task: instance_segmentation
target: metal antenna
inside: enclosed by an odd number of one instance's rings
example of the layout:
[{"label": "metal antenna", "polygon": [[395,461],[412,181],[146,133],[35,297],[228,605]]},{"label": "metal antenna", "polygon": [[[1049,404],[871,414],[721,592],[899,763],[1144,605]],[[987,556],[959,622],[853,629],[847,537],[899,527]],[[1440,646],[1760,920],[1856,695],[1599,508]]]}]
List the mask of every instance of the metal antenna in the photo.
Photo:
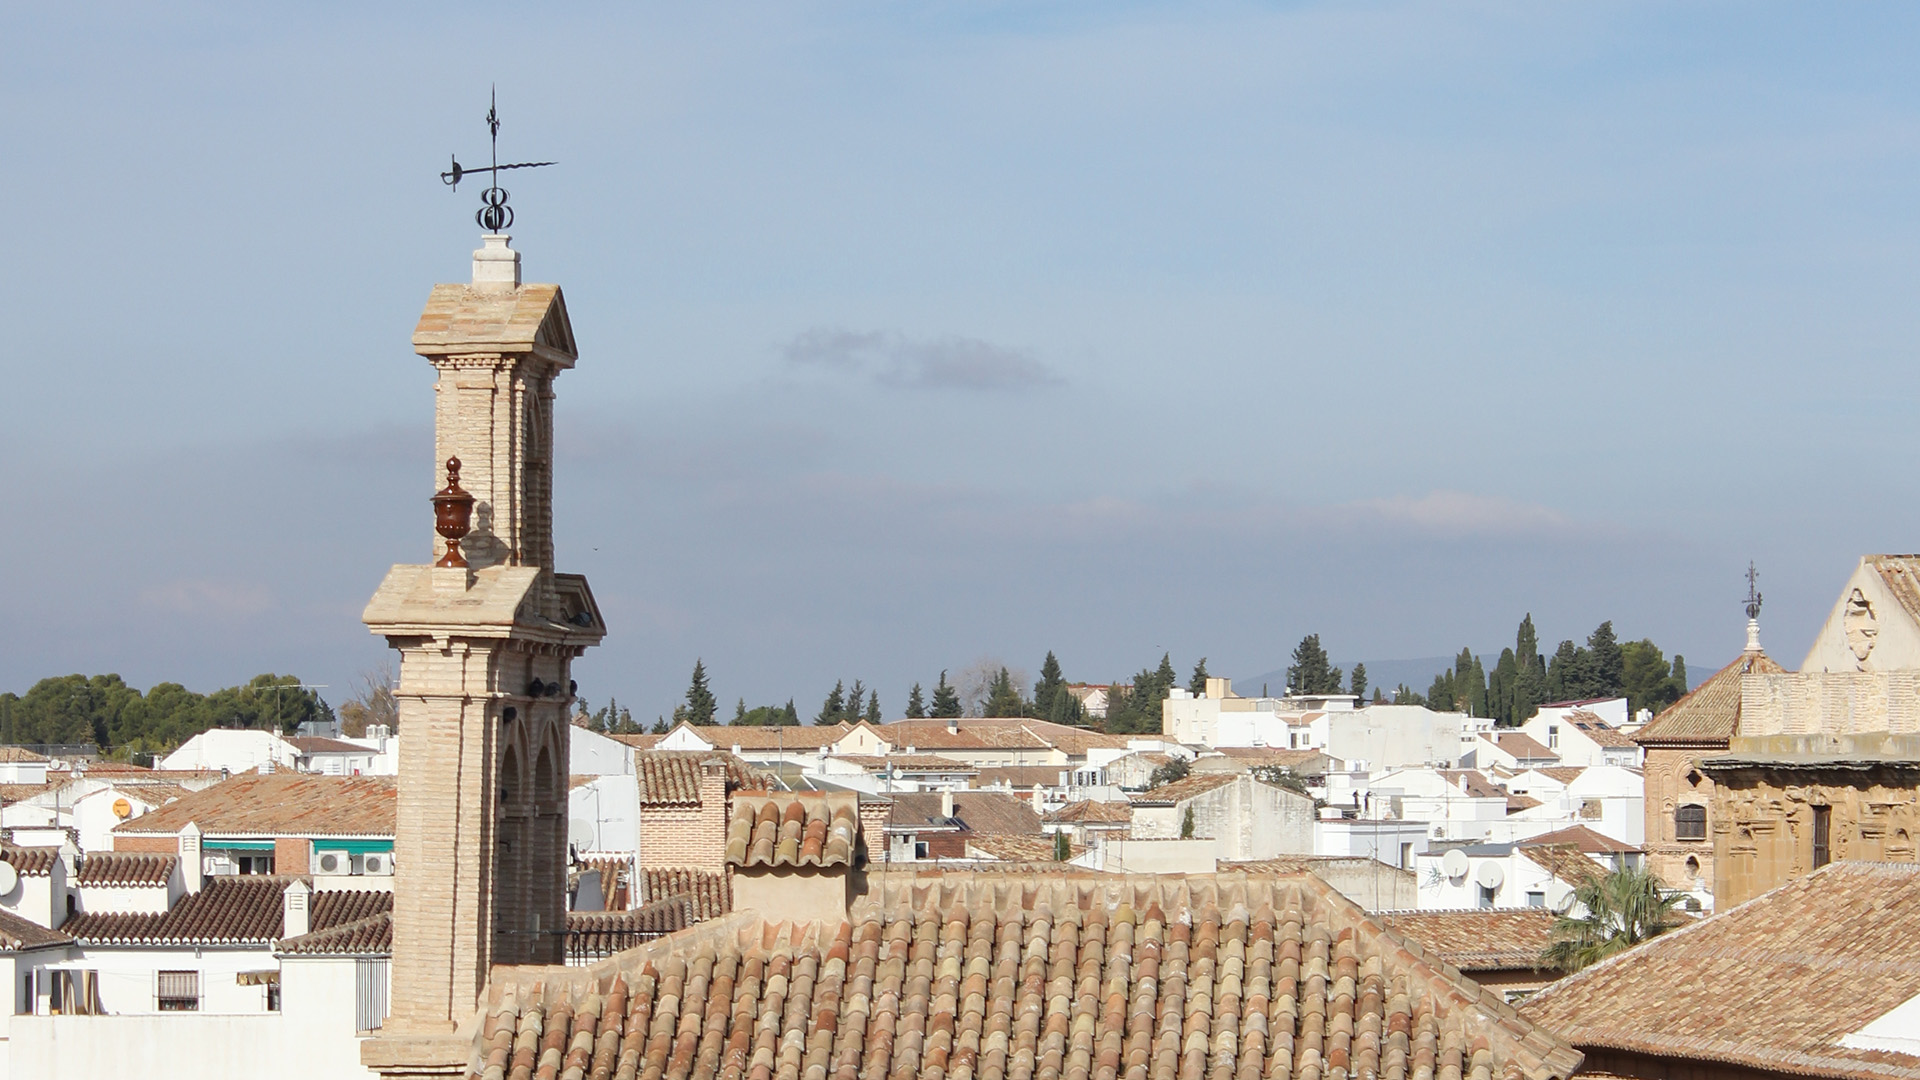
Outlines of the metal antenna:
[{"label": "metal antenna", "polygon": [[[489,233],[499,233],[512,226],[514,215],[508,203],[509,193],[497,185],[497,173],[504,170],[540,167],[556,164],[552,161],[542,161],[502,164],[498,163],[497,142],[500,123],[497,113],[497,89],[490,87],[490,106],[486,119],[491,141],[491,163],[488,168],[490,185],[481,194],[483,206],[475,214],[476,223]],[[440,174],[442,182],[455,189],[462,178],[470,172],[477,171],[463,168],[456,158],[452,158],[450,170]]]},{"label": "metal antenna", "polygon": [[1757,587],[1757,580],[1758,574],[1754,564],[1751,560],[1747,576],[1749,587],[1749,593],[1746,603],[1746,611],[1750,620],[1756,620],[1761,609],[1762,601],[1762,596]]}]

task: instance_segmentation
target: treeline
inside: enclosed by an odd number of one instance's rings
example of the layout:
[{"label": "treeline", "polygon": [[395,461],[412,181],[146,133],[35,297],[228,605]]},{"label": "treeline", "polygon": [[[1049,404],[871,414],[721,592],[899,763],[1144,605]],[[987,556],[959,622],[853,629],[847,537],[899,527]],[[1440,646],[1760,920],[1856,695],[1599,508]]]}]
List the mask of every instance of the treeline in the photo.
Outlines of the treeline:
[{"label": "treeline", "polygon": [[122,761],[135,755],[168,753],[193,735],[212,728],[245,728],[291,732],[305,721],[334,721],[334,711],[314,689],[303,687],[297,675],[260,674],[244,684],[201,694],[172,682],[162,682],[143,694],[116,674],[88,676],[76,674],[39,680],[23,695],[0,693],[0,742],[31,745],[93,743]]},{"label": "treeline", "polygon": [[[1630,716],[1645,708],[1656,714],[1688,691],[1684,656],[1676,653],[1671,662],[1651,639],[1620,642],[1610,620],[1600,624],[1580,646],[1570,639],[1561,641],[1550,657],[1540,653],[1538,635],[1530,613],[1519,623],[1514,646],[1504,649],[1490,670],[1469,648],[1462,648],[1452,667],[1436,675],[1424,695],[1402,684],[1390,693],[1375,687],[1371,700],[1376,703],[1414,704],[1493,719],[1502,726],[1517,726],[1530,718],[1538,707],[1551,702],[1626,697]],[[1340,668],[1330,666],[1316,634],[1309,634],[1296,648],[1288,671],[1289,687],[1295,693],[1350,693],[1364,698],[1368,691],[1364,666],[1356,664],[1351,684],[1342,689]]]},{"label": "treeline", "polygon": [[[1007,665],[995,664],[976,665],[963,673],[958,685],[949,680],[949,670],[941,670],[930,692],[918,681],[910,688],[902,715],[909,719],[962,717],[1009,718],[1021,717],[1123,733],[1158,733],[1162,728],[1161,703],[1179,682],[1169,655],[1163,655],[1158,667],[1144,668],[1130,682],[1106,686],[1108,705],[1105,721],[1089,716],[1081,697],[1075,694],[1056,655],[1050,651],[1041,664],[1040,677],[1029,687]],[[729,724],[751,726],[827,725],[859,722],[880,723],[888,719],[876,691],[857,678],[837,680],[818,711],[804,719],[791,697],[784,705],[749,706],[739,697]],[[669,716],[659,716],[649,729],[611,699],[605,707],[586,711],[585,725],[593,730],[619,734],[646,731],[662,735],[681,722],[702,727],[722,723],[704,661],[697,659],[685,696]],[[1190,686],[1196,694],[1202,691],[1207,677],[1204,657],[1194,669]]]}]

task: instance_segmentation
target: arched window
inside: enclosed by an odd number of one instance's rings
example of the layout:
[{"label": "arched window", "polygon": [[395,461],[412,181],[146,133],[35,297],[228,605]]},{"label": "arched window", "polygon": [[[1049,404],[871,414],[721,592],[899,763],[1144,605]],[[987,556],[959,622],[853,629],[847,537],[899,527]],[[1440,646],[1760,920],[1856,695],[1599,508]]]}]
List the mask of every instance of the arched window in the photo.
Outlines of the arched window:
[{"label": "arched window", "polygon": [[1684,804],[1675,809],[1675,835],[1677,840],[1705,840],[1707,836],[1707,812],[1705,807],[1697,804]]}]

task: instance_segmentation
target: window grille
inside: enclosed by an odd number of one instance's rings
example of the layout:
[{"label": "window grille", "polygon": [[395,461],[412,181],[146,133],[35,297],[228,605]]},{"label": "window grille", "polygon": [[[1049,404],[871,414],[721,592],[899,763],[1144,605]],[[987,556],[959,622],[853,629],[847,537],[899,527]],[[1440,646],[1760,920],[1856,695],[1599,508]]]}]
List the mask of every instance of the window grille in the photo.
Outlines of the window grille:
[{"label": "window grille", "polygon": [[361,959],[356,961],[355,974],[356,1031],[370,1031],[382,1027],[388,1014],[388,983],[389,961],[377,959]]},{"label": "window grille", "polygon": [[200,979],[198,971],[159,971],[157,981],[157,1008],[161,1011],[198,1011],[200,1002]]},{"label": "window grille", "polygon": [[1707,808],[1697,804],[1686,804],[1675,808],[1675,835],[1677,840],[1705,840],[1707,836]]}]

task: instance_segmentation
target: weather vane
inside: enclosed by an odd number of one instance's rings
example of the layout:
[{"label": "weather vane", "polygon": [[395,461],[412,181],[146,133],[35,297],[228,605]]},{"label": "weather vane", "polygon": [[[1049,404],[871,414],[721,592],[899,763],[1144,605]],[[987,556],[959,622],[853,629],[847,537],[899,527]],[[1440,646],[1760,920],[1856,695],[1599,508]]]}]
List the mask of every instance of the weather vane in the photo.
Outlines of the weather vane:
[{"label": "weather vane", "polygon": [[1751,560],[1747,576],[1749,584],[1749,595],[1746,602],[1746,611],[1750,620],[1756,620],[1761,609],[1762,601],[1762,596],[1757,587],[1757,570]]},{"label": "weather vane", "polygon": [[498,162],[497,141],[500,124],[497,114],[497,93],[490,90],[490,107],[486,119],[492,142],[492,164],[484,170],[470,170],[463,168],[456,158],[451,158],[451,170],[439,174],[444,183],[454,189],[468,172],[486,171],[490,172],[489,187],[482,191],[482,207],[475,214],[476,223],[489,233],[499,233],[512,226],[514,215],[508,204],[509,193],[497,185],[497,173],[503,170],[540,167],[557,163],[548,161],[502,164]]}]

